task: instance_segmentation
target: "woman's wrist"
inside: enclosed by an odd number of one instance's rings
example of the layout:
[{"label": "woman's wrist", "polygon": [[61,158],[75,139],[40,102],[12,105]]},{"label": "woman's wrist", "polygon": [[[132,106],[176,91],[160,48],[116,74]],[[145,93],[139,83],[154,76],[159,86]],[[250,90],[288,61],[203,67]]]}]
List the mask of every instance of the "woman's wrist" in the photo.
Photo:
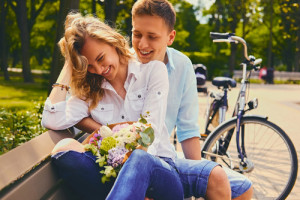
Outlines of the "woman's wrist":
[{"label": "woman's wrist", "polygon": [[52,88],[57,87],[61,88],[61,90],[66,90],[68,93],[70,89],[70,86],[58,83],[54,83],[52,86]]}]

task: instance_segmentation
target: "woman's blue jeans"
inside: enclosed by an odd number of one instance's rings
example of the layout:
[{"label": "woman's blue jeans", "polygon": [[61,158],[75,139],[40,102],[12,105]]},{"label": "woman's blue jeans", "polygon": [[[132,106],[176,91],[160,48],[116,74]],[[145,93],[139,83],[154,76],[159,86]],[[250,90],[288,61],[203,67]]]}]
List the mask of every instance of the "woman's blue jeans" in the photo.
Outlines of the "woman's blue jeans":
[{"label": "woman's blue jeans", "polygon": [[179,176],[172,160],[168,158],[161,158],[155,157],[141,150],[136,149],[122,167],[116,180],[112,180],[106,184],[102,184],[100,170],[102,170],[95,161],[97,159],[89,152],[81,153],[73,151],[61,152],[52,156],[53,161],[57,168],[60,175],[74,191],[78,192],[81,197],[85,199],[101,199],[116,200],[120,199],[137,200],[143,200],[145,196],[159,200],[182,200],[184,195],[183,192],[183,187]]}]

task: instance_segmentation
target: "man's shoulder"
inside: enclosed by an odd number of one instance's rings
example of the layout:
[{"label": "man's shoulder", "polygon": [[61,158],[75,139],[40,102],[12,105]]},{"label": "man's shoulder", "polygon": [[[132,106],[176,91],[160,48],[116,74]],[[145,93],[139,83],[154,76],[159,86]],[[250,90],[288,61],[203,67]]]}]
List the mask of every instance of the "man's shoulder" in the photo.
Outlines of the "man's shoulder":
[{"label": "man's shoulder", "polygon": [[172,59],[175,60],[179,60],[187,62],[191,62],[188,56],[187,56],[183,53],[176,49],[169,47],[168,46],[168,50],[172,56]]},{"label": "man's shoulder", "polygon": [[169,63],[171,67],[172,65],[175,70],[176,68],[176,71],[185,71],[189,69],[189,68],[193,68],[191,60],[186,55],[179,51],[173,48],[168,48]]}]

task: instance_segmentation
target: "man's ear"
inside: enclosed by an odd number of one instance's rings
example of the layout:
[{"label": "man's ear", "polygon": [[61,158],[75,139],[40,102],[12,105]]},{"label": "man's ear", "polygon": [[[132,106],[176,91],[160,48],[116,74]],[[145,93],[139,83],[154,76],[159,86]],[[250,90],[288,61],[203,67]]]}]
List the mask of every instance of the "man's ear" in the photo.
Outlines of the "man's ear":
[{"label": "man's ear", "polygon": [[169,33],[169,37],[167,45],[169,46],[172,45],[173,41],[174,42],[176,34],[176,32],[177,31],[173,30]]}]

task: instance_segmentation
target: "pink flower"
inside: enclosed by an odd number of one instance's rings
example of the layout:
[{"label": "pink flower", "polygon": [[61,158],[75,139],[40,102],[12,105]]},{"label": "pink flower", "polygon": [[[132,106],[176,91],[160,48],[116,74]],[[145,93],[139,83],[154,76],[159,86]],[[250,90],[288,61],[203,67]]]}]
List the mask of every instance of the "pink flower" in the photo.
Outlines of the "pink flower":
[{"label": "pink flower", "polygon": [[89,142],[90,144],[94,142],[95,139],[93,138],[95,137],[91,137]]},{"label": "pink flower", "polygon": [[127,123],[124,124],[119,124],[113,127],[112,131],[114,132],[114,133],[119,131],[123,128],[125,128],[130,125]]},{"label": "pink flower", "polygon": [[89,144],[96,144],[99,139],[94,136],[90,138]]},{"label": "pink flower", "polygon": [[101,135],[97,133],[93,135],[95,136],[94,137],[98,139],[102,138],[101,137]]}]

